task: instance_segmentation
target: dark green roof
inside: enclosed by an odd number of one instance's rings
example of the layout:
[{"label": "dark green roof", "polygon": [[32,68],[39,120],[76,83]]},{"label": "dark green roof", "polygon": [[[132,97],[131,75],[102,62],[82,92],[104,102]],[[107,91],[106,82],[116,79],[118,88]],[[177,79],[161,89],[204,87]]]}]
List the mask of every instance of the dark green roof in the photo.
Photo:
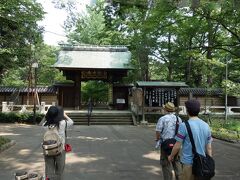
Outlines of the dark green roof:
[{"label": "dark green roof", "polygon": [[196,95],[200,96],[204,96],[208,95],[213,96],[219,96],[223,94],[223,93],[222,89],[218,88],[213,88],[215,89],[209,88],[211,89],[203,88],[182,88],[179,90],[179,94],[183,96],[186,95],[184,96],[188,96],[190,92],[191,94],[192,92],[192,95],[196,96]]},{"label": "dark green roof", "polygon": [[126,47],[122,46],[74,46],[70,47],[64,47],[59,53],[57,62],[52,66],[61,69],[131,69],[133,68],[129,65],[131,57],[131,54]]},{"label": "dark green roof", "polygon": [[[35,89],[33,88],[29,88],[28,90],[28,87],[21,87],[5,86],[0,86],[0,93],[11,93],[15,92],[24,93],[30,92],[31,93],[35,91]],[[57,90],[54,86],[41,86],[43,87],[38,86],[37,88],[37,92],[39,93],[43,93],[54,94],[58,91]]]},{"label": "dark green roof", "polygon": [[156,81],[138,81],[136,82],[137,86],[142,87],[187,87],[188,85],[184,82],[172,82]]}]

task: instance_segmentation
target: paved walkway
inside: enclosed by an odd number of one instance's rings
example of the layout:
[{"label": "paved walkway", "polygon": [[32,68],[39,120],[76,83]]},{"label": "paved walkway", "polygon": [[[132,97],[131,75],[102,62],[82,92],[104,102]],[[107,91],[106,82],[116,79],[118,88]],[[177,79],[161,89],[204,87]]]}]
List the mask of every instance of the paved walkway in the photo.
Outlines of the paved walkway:
[{"label": "paved walkway", "polygon": [[[69,141],[73,146],[73,152],[67,154],[67,159],[65,171],[65,179],[74,180],[146,180],[144,179],[157,180],[162,179],[161,171],[159,163],[159,154],[154,151],[154,134],[155,136],[154,128],[135,126],[74,126],[72,130],[68,133],[70,137]],[[43,131],[41,127],[37,126],[10,124],[0,124],[0,135],[5,136],[16,141],[14,146],[0,154],[0,180],[12,180],[14,172],[18,170],[30,170],[44,173],[44,165],[41,146],[40,148]],[[215,180],[236,180],[240,179],[239,146],[231,143],[215,140],[213,145],[214,151],[214,156],[216,160],[216,173]]]}]

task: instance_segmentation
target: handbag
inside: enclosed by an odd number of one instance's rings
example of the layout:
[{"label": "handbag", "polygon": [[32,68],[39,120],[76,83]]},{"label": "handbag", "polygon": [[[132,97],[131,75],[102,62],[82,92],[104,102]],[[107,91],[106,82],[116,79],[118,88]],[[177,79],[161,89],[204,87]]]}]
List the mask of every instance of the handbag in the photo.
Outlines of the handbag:
[{"label": "handbag", "polygon": [[68,143],[67,142],[67,121],[64,122],[66,122],[65,131],[65,147],[64,145],[65,152],[71,152],[72,150],[72,146]]},{"label": "handbag", "polygon": [[215,174],[215,163],[213,158],[207,154],[205,155],[207,156],[200,155],[202,154],[197,153],[196,148],[193,137],[191,129],[188,121],[185,122],[188,133],[192,146],[193,157],[192,172],[196,177],[212,178]]},{"label": "handbag", "polygon": [[65,151],[67,152],[71,152],[72,150],[72,148],[70,144],[65,144]]},{"label": "handbag", "polygon": [[[173,147],[176,142],[176,139],[174,138],[169,138],[171,139],[166,139],[166,140],[162,142],[161,146],[163,151],[168,155],[170,155],[172,151]],[[178,116],[175,117],[177,118],[176,122],[175,135],[177,134],[179,125],[179,121]]]}]

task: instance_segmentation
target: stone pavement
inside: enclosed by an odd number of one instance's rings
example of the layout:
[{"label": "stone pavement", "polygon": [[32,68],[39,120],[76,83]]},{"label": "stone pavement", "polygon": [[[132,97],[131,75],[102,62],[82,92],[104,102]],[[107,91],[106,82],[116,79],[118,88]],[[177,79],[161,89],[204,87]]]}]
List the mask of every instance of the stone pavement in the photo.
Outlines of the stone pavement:
[{"label": "stone pavement", "polygon": [[[72,180],[146,180],[144,179],[157,180],[162,179],[161,169],[159,163],[159,154],[154,149],[155,141],[154,143],[155,136],[154,127],[132,126],[110,126],[74,126],[72,130],[68,132],[69,140],[73,147],[73,152],[67,154],[66,160],[65,179]],[[40,173],[44,173],[44,164],[41,146],[40,145],[43,133],[43,129],[39,126],[12,124],[0,124],[0,135],[5,136],[16,141],[15,145],[0,154],[0,180],[10,180],[14,179],[14,172],[18,170],[36,171]],[[214,180],[236,180],[240,179],[239,144],[233,144],[218,140],[214,140],[213,147],[214,157],[216,161],[216,175]]]}]

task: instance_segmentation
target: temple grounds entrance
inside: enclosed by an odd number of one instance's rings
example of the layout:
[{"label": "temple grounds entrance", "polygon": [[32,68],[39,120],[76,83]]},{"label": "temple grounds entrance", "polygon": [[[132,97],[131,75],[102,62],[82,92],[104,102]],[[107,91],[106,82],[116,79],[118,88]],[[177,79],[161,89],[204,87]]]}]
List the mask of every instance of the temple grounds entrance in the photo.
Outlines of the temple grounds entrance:
[{"label": "temple grounds entrance", "polygon": [[[107,103],[114,107],[117,103],[118,95],[122,93],[116,89],[114,91],[114,86],[121,83],[122,79],[127,76],[128,70],[132,69],[130,62],[131,54],[127,47],[121,46],[76,46],[62,45],[61,50],[59,53],[57,62],[52,66],[63,72],[63,74],[66,78],[66,80],[71,80],[73,83],[66,84],[62,84],[58,85],[58,104],[66,108],[71,108],[77,110],[82,109],[82,105],[83,95],[81,92],[82,86],[82,82],[87,82],[91,81],[107,83],[108,87],[108,96]],[[126,104],[127,99],[123,100]]]}]

